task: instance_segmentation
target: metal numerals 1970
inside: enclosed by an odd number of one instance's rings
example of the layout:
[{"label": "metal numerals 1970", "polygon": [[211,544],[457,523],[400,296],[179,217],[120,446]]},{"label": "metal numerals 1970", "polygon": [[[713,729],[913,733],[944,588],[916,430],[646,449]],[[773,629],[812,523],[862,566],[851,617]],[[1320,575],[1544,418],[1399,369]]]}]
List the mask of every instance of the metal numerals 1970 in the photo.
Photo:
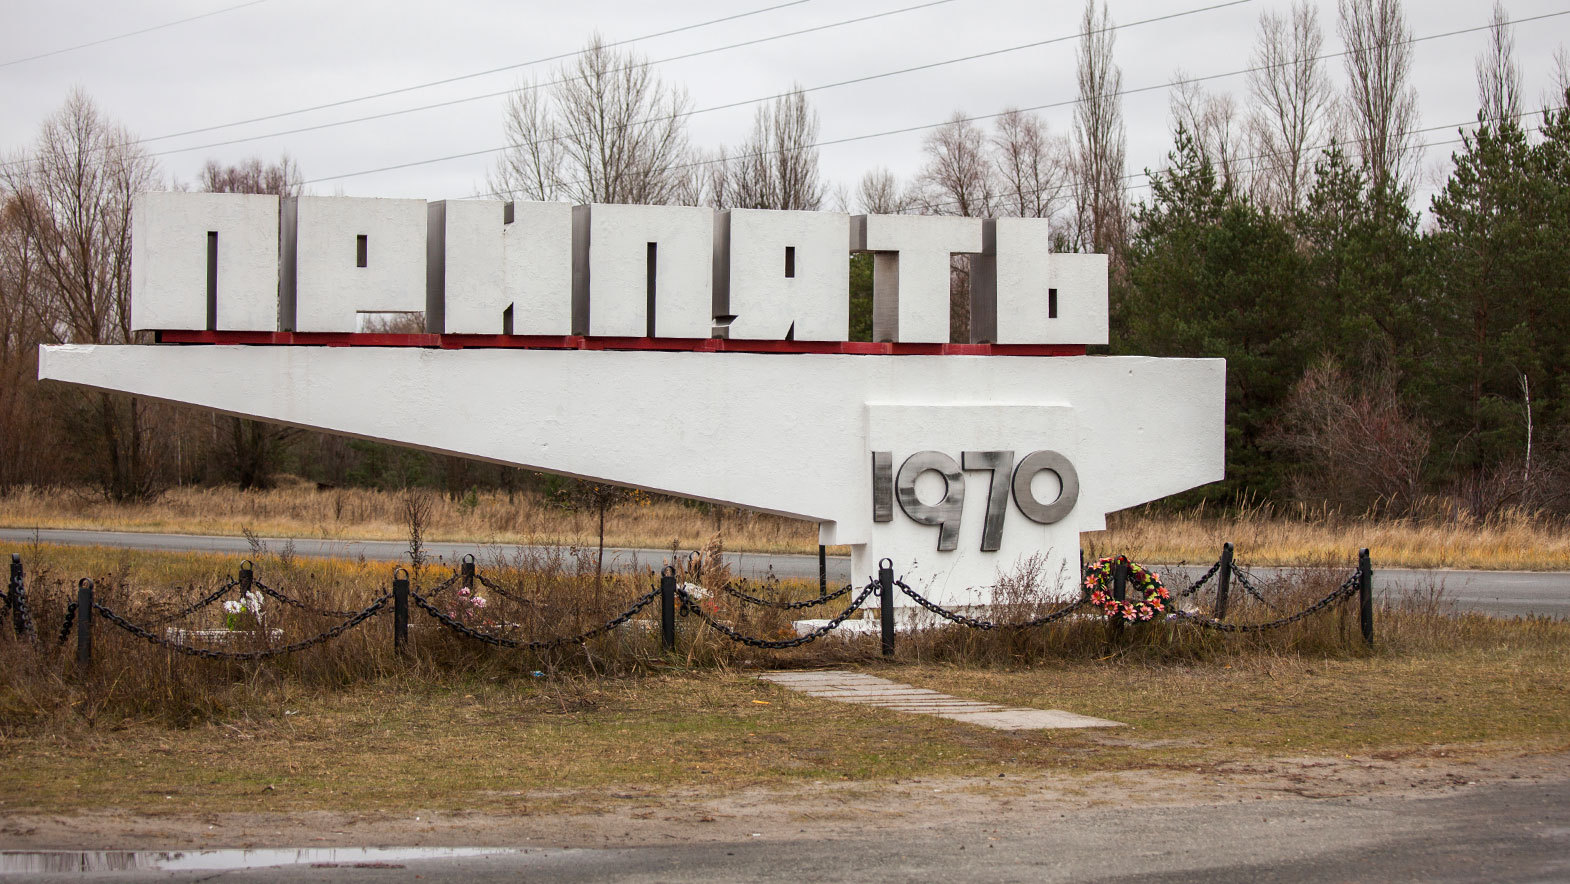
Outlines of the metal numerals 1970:
[{"label": "metal numerals 1970", "polygon": [[[910,519],[920,524],[939,527],[938,551],[956,550],[965,493],[965,471],[989,471],[991,475],[981,547],[984,552],[999,549],[1010,493],[1023,515],[1039,524],[1051,524],[1061,520],[1074,508],[1079,491],[1077,473],[1066,457],[1054,451],[1036,451],[1015,462],[1013,451],[963,451],[959,463],[943,452],[928,450],[909,455],[895,475],[891,451],[872,451],[873,501],[873,522],[892,522],[894,500]],[[945,482],[943,497],[934,504],[919,500],[915,488],[918,475],[928,471],[937,472]],[[1062,490],[1056,500],[1046,503],[1037,500],[1030,487],[1034,476],[1044,470],[1057,474]]]}]

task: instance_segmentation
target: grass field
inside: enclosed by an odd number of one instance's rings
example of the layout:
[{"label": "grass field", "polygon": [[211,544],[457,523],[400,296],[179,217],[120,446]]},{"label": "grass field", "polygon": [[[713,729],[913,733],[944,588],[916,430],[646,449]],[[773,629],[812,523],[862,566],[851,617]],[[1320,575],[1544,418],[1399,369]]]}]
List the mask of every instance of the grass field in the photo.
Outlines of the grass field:
[{"label": "grass field", "polygon": [[[1090,618],[1025,633],[937,631],[903,639],[895,663],[881,661],[874,642],[827,642],[788,652],[756,651],[730,644],[684,617],[679,654],[661,654],[651,632],[632,630],[560,652],[532,654],[475,647],[418,619],[409,659],[393,655],[386,616],[319,648],[266,664],[220,663],[171,655],[101,624],[96,630],[94,670],[80,673],[53,639],[74,574],[98,574],[114,607],[144,619],[205,591],[234,565],[221,557],[42,547],[31,552],[40,568],[30,585],[44,641],[28,644],[0,630],[0,813],[55,812],[115,807],[142,812],[377,810],[407,807],[412,795],[428,808],[510,812],[586,809],[604,804],[606,795],[689,788],[711,794],[835,781],[882,783],[909,777],[1045,773],[1070,778],[1107,772],[1184,771],[1282,757],[1496,756],[1570,749],[1570,622],[1452,615],[1430,600],[1380,610],[1378,646],[1363,648],[1347,615],[1330,613],[1265,637],[1229,636],[1166,625],[1112,632]],[[750,673],[781,665],[849,667],[975,699],[1059,709],[1122,721],[1130,727],[1107,731],[995,732],[944,720],[817,700],[757,681]],[[583,561],[488,562],[485,571],[527,590],[552,630],[593,621],[642,589],[644,578],[619,578],[596,592]],[[386,584],[385,565],[259,560],[258,576],[319,604],[358,607]],[[1292,606],[1323,587],[1285,584],[1270,590]],[[290,638],[326,623],[281,611]],[[426,588],[446,575],[432,570],[418,582]],[[1239,617],[1259,616],[1240,601]]]},{"label": "grass field", "polygon": [[[1223,542],[1235,543],[1240,560],[1255,565],[1305,565],[1352,562],[1359,547],[1371,547],[1378,565],[1389,567],[1525,570],[1570,570],[1570,531],[1562,518],[1512,511],[1480,522],[1439,506],[1427,517],[1395,519],[1299,509],[1284,511],[1255,506],[1222,514],[1202,508],[1176,514],[1141,508],[1112,515],[1107,531],[1087,533],[1082,540],[1089,551],[1124,553],[1139,561],[1165,563],[1214,561]],[[250,531],[258,535],[345,539],[406,540],[408,533],[400,494],[360,489],[320,489],[299,481],[275,490],[251,493],[219,488],[179,488],[148,504],[112,504],[83,491],[18,489],[0,499],[0,527],[37,527],[232,535]],[[628,504],[609,511],[605,539],[609,546],[695,549],[717,534],[731,550],[808,553],[817,551],[816,525],[774,516],[657,498],[643,505]],[[484,493],[456,500],[431,494],[426,540],[507,544],[596,545],[598,526],[595,513],[566,510],[531,494]]]},{"label": "grass field", "polygon": [[1493,755],[1570,749],[1570,700],[1563,682],[1567,636],[1559,632],[1521,641],[1500,634],[1462,651],[1359,660],[1279,659],[1173,667],[1090,662],[996,670],[934,665],[863,668],[880,675],[969,697],[1057,708],[1120,720],[1131,726],[1110,731],[994,732],[959,723],[812,699],[734,672],[656,672],[625,678],[451,679],[438,683],[396,675],[341,690],[299,690],[280,684],[246,712],[186,729],[133,719],[102,728],[7,729],[0,765],[0,812],[65,811],[116,807],[156,813],[176,802],[182,811],[382,810],[408,806],[412,796],[429,809],[485,811],[567,809],[604,804],[607,793],[699,787],[709,794],[759,787],[786,787],[824,780],[881,781],[910,777],[1049,773],[1073,776],[1114,771],[1192,770],[1286,756]]}]

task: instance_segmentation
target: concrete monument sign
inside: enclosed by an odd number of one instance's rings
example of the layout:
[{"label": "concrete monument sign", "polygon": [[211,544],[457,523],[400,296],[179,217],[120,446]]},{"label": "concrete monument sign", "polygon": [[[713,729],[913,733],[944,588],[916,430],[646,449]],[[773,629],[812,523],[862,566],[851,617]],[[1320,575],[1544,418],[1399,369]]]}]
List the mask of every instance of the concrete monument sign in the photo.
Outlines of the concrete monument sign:
[{"label": "concrete monument sign", "polygon": [[[149,193],[134,205],[132,325],[157,334],[158,346],[48,346],[41,355],[40,377],[214,408],[220,411],[750,508],[817,522],[822,543],[850,545],[857,577],[871,576],[885,555],[926,595],[944,604],[985,603],[999,574],[1042,552],[1053,575],[1077,560],[1078,533],[1102,528],[1105,514],[1222,478],[1224,422],[1224,361],[1084,356],[1086,345],[1107,343],[1106,257],[1050,252],[1044,223],[1033,219],[973,219],[666,207],[409,200]],[[874,254],[874,343],[848,342],[847,251]],[[973,342],[948,345],[949,255],[973,255]],[[388,312],[422,318],[425,333],[392,335],[362,332],[365,317]]]}]

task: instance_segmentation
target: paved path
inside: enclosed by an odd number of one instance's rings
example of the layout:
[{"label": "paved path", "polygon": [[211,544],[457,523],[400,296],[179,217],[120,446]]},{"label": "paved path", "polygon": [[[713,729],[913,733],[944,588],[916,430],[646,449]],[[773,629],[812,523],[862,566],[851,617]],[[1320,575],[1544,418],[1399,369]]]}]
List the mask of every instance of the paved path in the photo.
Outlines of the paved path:
[{"label": "paved path", "polygon": [[1003,706],[958,698],[932,690],[919,688],[865,674],[845,671],[784,671],[761,674],[758,678],[822,699],[875,706],[900,712],[931,715],[998,730],[1031,730],[1064,728],[1119,727],[1121,723],[1062,711]]},{"label": "paved path", "polygon": [[[1462,609],[1502,616],[1543,615],[1570,618],[1570,572],[1533,572],[1379,569],[1376,550],[1375,592],[1388,599],[1410,592],[1422,593],[1433,587],[1443,588],[1443,597]],[[95,531],[67,529],[41,529],[36,532],[39,542],[55,544],[98,545],[150,550],[214,552],[242,557],[252,554],[248,542],[242,537]],[[816,555],[747,553],[728,553],[727,560],[736,575],[756,579],[771,572],[782,578],[817,579],[818,563]],[[396,561],[407,557],[407,543],[395,541],[350,541],[294,539],[295,553],[304,556]],[[669,550],[607,548],[607,565],[616,568],[659,567],[669,557]],[[471,543],[426,543],[427,553],[450,564],[468,552],[482,558],[497,548]],[[0,529],[0,552],[23,552],[35,535],[32,529]],[[828,581],[835,586],[850,581],[848,557],[833,556],[828,559]],[[1177,568],[1169,566],[1159,569],[1171,579],[1188,573],[1197,577],[1205,568]],[[274,551],[282,549],[289,540],[265,537],[264,542]],[[1284,569],[1260,568],[1252,571],[1267,580]]]},{"label": "paved path", "polygon": [[[403,882],[418,876],[432,884],[536,881],[635,884],[751,881],[874,884],[915,881],[1014,882],[1096,882],[1128,884],[1273,884],[1337,884],[1351,881],[1438,884],[1570,881],[1570,782],[1468,786],[1438,798],[1393,797],[1247,801],[1229,804],[1060,811],[1049,804],[1026,813],[1006,812],[912,826],[893,818],[882,832],[823,839],[771,832],[749,839],[584,849],[515,844],[522,852],[494,856],[313,867],[307,863],[280,868],[224,872],[120,872],[85,876],[95,880],[267,882]],[[60,881],[65,876],[21,874],[6,881]]]}]

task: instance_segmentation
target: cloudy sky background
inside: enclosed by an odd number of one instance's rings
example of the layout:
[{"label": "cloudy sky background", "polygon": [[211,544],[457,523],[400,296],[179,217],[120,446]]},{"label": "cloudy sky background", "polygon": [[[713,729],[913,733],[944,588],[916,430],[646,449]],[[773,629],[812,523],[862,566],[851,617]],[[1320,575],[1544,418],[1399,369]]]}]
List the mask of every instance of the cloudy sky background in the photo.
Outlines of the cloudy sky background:
[{"label": "cloudy sky background", "polygon": [[[431,163],[422,160],[501,147],[504,97],[496,96],[528,77],[549,78],[557,62],[525,66],[387,97],[237,126],[224,124],[574,52],[596,31],[612,42],[777,5],[786,0],[678,0],[657,4],[627,0],[590,0],[573,4],[488,0],[442,3],[259,0],[237,8],[236,0],[4,0],[0,57],[0,150],[12,155],[28,146],[74,85],[86,89],[104,113],[147,141],[167,180],[191,182],[206,159],[275,158],[286,151],[300,163],[311,193],[439,199],[469,196],[480,191],[494,152]],[[1058,37],[1062,42],[811,93],[824,141],[940,123],[958,110],[970,115],[1062,103],[1041,112],[1054,132],[1067,134],[1071,124],[1080,0],[950,0],[865,21],[680,60],[662,59],[915,6],[933,0],[807,0],[793,6],[638,42],[632,48],[656,62],[660,77],[688,89],[694,109],[770,97],[799,84],[805,88]],[[1179,69],[1194,78],[1246,69],[1262,11],[1288,9],[1288,0],[1250,1],[1117,31],[1115,54],[1126,89],[1154,88],[1125,97],[1129,172],[1160,167],[1170,143],[1167,85]],[[1413,81],[1419,92],[1420,128],[1447,127],[1419,138],[1443,143],[1476,114],[1475,60],[1486,46],[1486,30],[1415,43]],[[908,179],[920,165],[925,129],[825,146],[820,160],[827,179],[853,191],[863,172],[881,165]],[[1570,13],[1514,26],[1525,109],[1541,108],[1553,81],[1555,50],[1570,40]],[[1485,0],[1407,0],[1407,17],[1415,37],[1487,25],[1491,7]],[[689,134],[697,147],[738,143],[751,127],[752,104],[690,117]],[[1214,5],[1222,0],[1111,0],[1111,14],[1119,25]],[[1428,149],[1417,202],[1424,207],[1455,144]],[[1567,0],[1505,0],[1513,20],[1570,12]],[[471,97],[450,106],[287,135],[273,133]],[[1334,0],[1318,0],[1327,53],[1339,51]],[[21,59],[214,11],[206,17],[72,51]],[[1205,88],[1246,99],[1246,79],[1239,74],[1208,81]],[[1340,58],[1326,62],[1338,88],[1346,82]],[[419,164],[374,174],[352,174],[404,163]]]}]

